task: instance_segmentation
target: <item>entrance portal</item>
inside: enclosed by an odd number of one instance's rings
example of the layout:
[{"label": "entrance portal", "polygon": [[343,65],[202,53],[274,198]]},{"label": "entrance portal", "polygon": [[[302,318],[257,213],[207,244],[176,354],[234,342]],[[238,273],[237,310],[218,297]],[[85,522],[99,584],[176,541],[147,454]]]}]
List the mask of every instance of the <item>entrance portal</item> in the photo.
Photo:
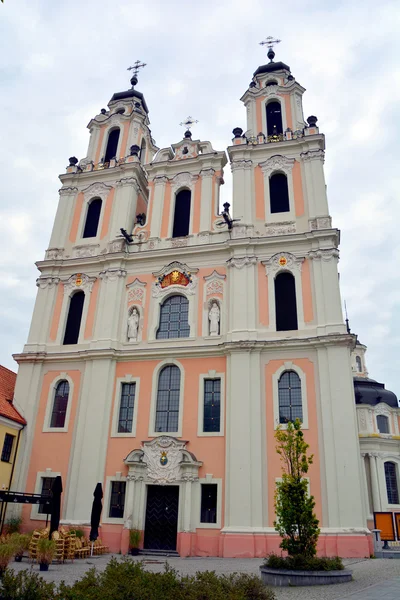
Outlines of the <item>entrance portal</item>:
[{"label": "entrance portal", "polygon": [[167,486],[149,485],[147,491],[147,502],[144,541],[144,549],[159,550],[176,550],[177,540],[178,509],[179,501],[179,486]]}]

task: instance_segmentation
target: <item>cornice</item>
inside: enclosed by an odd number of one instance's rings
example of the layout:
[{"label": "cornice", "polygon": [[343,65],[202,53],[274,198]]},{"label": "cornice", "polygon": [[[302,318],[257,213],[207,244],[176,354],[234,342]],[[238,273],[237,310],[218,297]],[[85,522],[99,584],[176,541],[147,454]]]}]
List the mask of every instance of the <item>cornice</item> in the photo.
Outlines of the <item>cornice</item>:
[{"label": "cornice", "polygon": [[212,168],[216,170],[222,166],[222,168],[226,165],[228,161],[225,150],[223,151],[216,151],[212,153],[202,154],[198,154],[197,156],[183,160],[175,160],[171,159],[158,162],[152,162],[145,166],[150,178],[156,177],[160,175],[167,175],[170,179],[181,172],[188,171],[192,174],[199,174],[201,170]]},{"label": "cornice", "polygon": [[241,144],[228,146],[227,150],[230,160],[239,160],[239,158],[245,160],[253,160],[254,164],[256,165],[263,160],[277,154],[290,157],[313,150],[325,150],[325,136],[321,133],[280,142],[272,142],[261,144]]},{"label": "cornice", "polygon": [[141,187],[146,189],[148,184],[146,173],[140,162],[127,162],[109,169],[89,171],[83,171],[79,173],[67,173],[59,175],[59,179],[63,183],[63,187],[76,187],[80,190],[91,185],[93,183],[102,183],[115,187],[117,181],[123,179],[131,177],[136,177]]},{"label": "cornice", "polygon": [[[224,356],[231,353],[244,352],[260,352],[279,349],[284,350],[306,350],[324,348],[331,346],[343,346],[348,347],[352,345],[354,336],[346,334],[329,334],[331,335],[297,338],[227,342],[212,344],[208,343],[203,345],[183,345],[181,338],[179,346],[173,346],[173,353],[176,358],[183,357]],[[87,360],[102,360],[107,359],[119,361],[139,361],[149,359],[161,359],[171,356],[171,343],[166,346],[158,346],[154,347],[144,346],[126,349],[119,347],[99,349],[78,349],[74,352],[31,352],[16,354],[12,356],[19,364],[23,362],[34,363],[75,362]]]}]

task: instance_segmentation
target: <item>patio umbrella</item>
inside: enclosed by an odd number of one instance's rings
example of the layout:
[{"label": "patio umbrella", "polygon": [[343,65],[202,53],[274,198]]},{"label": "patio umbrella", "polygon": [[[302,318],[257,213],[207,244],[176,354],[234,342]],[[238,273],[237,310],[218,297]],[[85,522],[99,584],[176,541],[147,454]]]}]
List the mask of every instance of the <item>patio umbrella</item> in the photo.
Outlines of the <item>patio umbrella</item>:
[{"label": "patio umbrella", "polygon": [[93,545],[94,541],[98,538],[99,534],[98,527],[99,529],[100,520],[102,509],[102,500],[103,496],[102,485],[101,483],[97,483],[95,490],[93,495],[94,497],[91,514],[91,529],[89,538],[92,543],[91,554],[93,556]]},{"label": "patio umbrella", "polygon": [[52,533],[58,530],[60,518],[61,502],[61,496],[63,489],[62,484],[62,480],[61,476],[56,476],[52,486],[51,493],[51,517],[49,538],[51,539]]}]

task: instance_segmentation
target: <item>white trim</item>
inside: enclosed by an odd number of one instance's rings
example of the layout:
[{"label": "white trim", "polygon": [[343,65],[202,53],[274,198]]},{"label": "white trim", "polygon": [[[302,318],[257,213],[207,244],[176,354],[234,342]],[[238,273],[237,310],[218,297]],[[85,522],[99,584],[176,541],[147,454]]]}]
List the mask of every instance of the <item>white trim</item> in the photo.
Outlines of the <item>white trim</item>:
[{"label": "white trim", "polygon": [[[178,239],[178,237],[186,237],[193,234],[194,203],[195,193],[195,189],[196,181],[192,183],[188,184],[184,183],[175,188],[174,188],[172,179],[171,184],[171,193],[170,212],[169,219],[168,234],[167,239]],[[175,210],[176,201],[176,197],[179,192],[185,190],[185,189],[190,191],[191,195],[190,202],[190,211],[189,230],[187,236],[178,236],[175,238],[173,238],[173,230]]]},{"label": "white trim", "polygon": [[[103,510],[103,515],[101,520],[102,524],[124,524],[125,515],[127,511],[127,493],[128,489],[127,478],[121,475],[121,473],[116,473],[115,475],[106,477]],[[111,482],[126,482],[125,492],[124,511],[122,518],[112,518],[107,515],[109,515],[111,496]]]},{"label": "white trim", "polygon": [[[42,478],[56,478],[57,476],[61,476],[61,473],[52,471],[53,470],[49,468],[44,471],[37,473],[34,492],[36,494],[41,494],[42,484]],[[42,514],[38,513],[38,505],[32,505],[30,517],[31,520],[41,520],[46,521],[46,514]]]},{"label": "white trim", "polygon": [[[164,435],[169,435],[175,437],[182,437],[182,425],[183,421],[184,399],[185,372],[181,363],[174,359],[165,359],[156,366],[153,372],[152,381],[152,389],[150,409],[150,414],[148,436],[151,437],[158,437]],[[181,375],[180,386],[179,403],[178,426],[178,431],[158,432],[155,431],[155,423],[159,374],[163,367],[168,366],[169,365],[175,365],[180,369]]]},{"label": "white trim", "polygon": [[274,422],[274,429],[278,429],[279,424],[282,429],[286,429],[287,425],[279,423],[279,398],[278,383],[281,376],[285,371],[293,370],[300,377],[301,385],[301,393],[303,417],[302,426],[303,430],[309,428],[308,421],[308,406],[307,395],[306,376],[302,369],[291,361],[286,361],[281,367],[274,372],[272,376],[273,380],[273,400]]},{"label": "white trim", "polygon": [[[207,473],[205,478],[200,478],[193,489],[194,501],[195,527],[197,529],[221,529],[222,497],[222,478],[215,478]],[[217,494],[216,523],[201,523],[201,484],[217,484]]]},{"label": "white trim", "polygon": [[[57,433],[68,432],[68,428],[71,410],[72,401],[74,390],[74,383],[70,376],[66,373],[62,372],[53,379],[49,386],[45,415],[42,432],[48,432]],[[67,407],[64,425],[63,427],[51,427],[50,425],[57,384],[64,380],[68,381],[69,387],[69,391]]]},{"label": "white trim", "polygon": [[[294,191],[292,169],[288,172],[283,169],[277,168],[270,174],[264,172],[264,192],[265,214],[266,224],[273,223],[291,222],[296,220],[295,208]],[[286,176],[288,189],[289,203],[289,211],[274,213],[271,212],[270,192],[270,185],[269,187],[270,178],[276,174],[282,174]]]},{"label": "white trim", "polygon": [[7,418],[0,415],[0,424],[2,424],[12,429],[12,428],[18,431],[24,428],[26,426],[22,424],[15,421],[10,418]]},{"label": "white trim", "polygon": [[[199,374],[198,415],[198,426],[197,437],[219,437],[224,436],[225,398],[225,373],[218,373],[215,371],[210,370],[207,374]],[[220,379],[221,382],[220,387],[220,432],[204,432],[203,429],[204,405],[204,379]]]},{"label": "white trim", "polygon": [[[65,347],[76,346],[85,342],[85,337],[84,339],[87,318],[89,310],[90,299],[93,287],[93,283],[87,286],[71,289],[64,284],[64,296],[60,315],[58,331],[56,340],[56,344]],[[78,339],[77,344],[63,344],[65,333],[70,303],[70,299],[76,291],[83,291],[85,296],[84,301]]]},{"label": "white trim", "polygon": [[[119,157],[123,136],[124,138],[124,123],[116,120],[111,117],[111,121],[107,129],[104,134],[100,151],[99,158],[99,162],[105,158],[105,154],[109,137],[111,130],[119,128],[120,132],[118,143],[115,156],[118,161]],[[113,117],[117,113],[113,113]]]},{"label": "white trim", "polygon": [[[389,456],[381,456],[382,468],[383,473],[384,491],[384,498],[386,506],[388,510],[392,509],[394,510],[398,510],[400,506],[400,457],[395,455]],[[397,490],[399,498],[399,504],[390,504],[388,500],[388,494],[386,481],[385,468],[384,466],[386,462],[394,463],[395,465],[396,476],[397,486]],[[381,509],[384,510],[385,506]]]},{"label": "white trim", "polygon": [[[182,285],[178,290],[174,289],[162,296],[157,298],[152,297],[151,312],[149,320],[150,325],[148,331],[148,341],[156,341],[157,343],[177,341],[180,344],[188,340],[192,340],[196,339],[196,320],[197,298],[197,294],[194,295],[186,292]],[[189,337],[183,338],[175,338],[157,339],[156,336],[159,326],[160,318],[161,306],[170,296],[183,295],[188,301],[189,305],[188,309]]]},{"label": "white trim", "polygon": [[[112,428],[110,437],[124,438],[129,437],[129,438],[136,437],[137,418],[140,386],[140,378],[128,374],[123,377],[117,378],[116,382],[114,400],[114,407],[112,419]],[[135,384],[135,394],[133,414],[132,425],[132,431],[128,433],[124,433],[118,432],[118,426],[120,406],[122,387],[122,383]]]},{"label": "white trim", "polygon": [[278,275],[283,272],[288,272],[292,274],[295,280],[296,303],[298,328],[294,331],[299,331],[305,329],[302,284],[301,267],[296,264],[295,268],[291,268],[287,265],[273,272],[266,264],[267,281],[268,285],[269,323],[268,329],[286,337],[287,337],[290,331],[276,331],[275,287],[275,280]]},{"label": "white trim", "polygon": [[[78,229],[78,235],[75,243],[80,246],[83,245],[87,245],[96,244],[100,242],[100,236],[104,217],[105,209],[105,205],[109,194],[111,190],[110,188],[106,196],[98,194],[94,194],[89,198],[85,198],[82,206]],[[96,236],[90,237],[83,237],[89,205],[93,199],[100,199],[102,203],[98,223]]]}]

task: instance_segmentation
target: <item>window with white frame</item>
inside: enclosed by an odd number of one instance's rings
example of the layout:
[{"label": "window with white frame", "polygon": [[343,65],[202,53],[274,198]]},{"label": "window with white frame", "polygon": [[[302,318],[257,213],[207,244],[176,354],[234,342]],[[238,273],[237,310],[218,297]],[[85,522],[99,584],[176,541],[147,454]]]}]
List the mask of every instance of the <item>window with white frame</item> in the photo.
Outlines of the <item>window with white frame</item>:
[{"label": "window with white frame", "polygon": [[89,238],[96,237],[98,232],[98,228],[102,206],[102,202],[101,198],[94,198],[88,203],[86,218],[82,238]]},{"label": "window with white frame", "polygon": [[217,510],[218,488],[217,484],[209,483],[201,484],[201,508],[200,523],[211,523],[215,524],[217,521]]},{"label": "window with white frame", "polygon": [[189,311],[189,301],[185,296],[179,295],[174,295],[167,298],[160,307],[160,314],[159,327],[156,336],[157,339],[162,339],[185,338],[190,336],[190,327],[188,319]]},{"label": "window with white frame", "polygon": [[179,428],[179,406],[180,396],[181,374],[180,369],[175,365],[167,365],[160,371],[158,379],[157,396],[155,423],[155,432],[177,432]]},{"label": "window with white frame", "polygon": [[284,372],[281,376],[278,382],[279,406],[279,423],[284,424],[290,421],[294,422],[298,417],[302,422],[303,418],[302,397],[301,382],[300,378],[295,371],[290,370]]},{"label": "window with white frame", "polygon": [[214,379],[204,379],[203,418],[203,432],[220,432],[221,402],[221,378],[216,378]]},{"label": "window with white frame", "polygon": [[[40,494],[46,496],[50,496],[52,487],[54,481],[54,477],[42,477],[41,482],[41,489]],[[40,504],[37,510],[38,514],[42,514],[47,515],[50,511],[50,509],[44,504]]]},{"label": "window with white frame", "polygon": [[397,475],[397,467],[395,463],[389,461],[384,463],[385,476],[388,501],[389,504],[399,504],[399,495]]},{"label": "window with white frame", "polygon": [[110,491],[110,501],[108,517],[111,518],[118,518],[122,519],[124,514],[125,501],[126,487],[126,481],[112,481]]},{"label": "window with white frame", "polygon": [[275,278],[274,284],[275,290],[276,331],[285,331],[296,330],[298,329],[297,306],[296,293],[295,278],[292,273],[284,271],[278,274]]},{"label": "window with white frame", "polygon": [[119,409],[117,433],[132,433],[133,419],[135,400],[136,388],[136,383],[121,383],[121,393]]},{"label": "window with white frame", "polygon": [[290,210],[288,183],[286,174],[279,172],[277,173],[273,173],[269,179],[270,205],[270,210],[271,214],[278,213],[289,212]]},{"label": "window with white frame", "polygon": [[63,345],[76,344],[78,343],[85,298],[85,294],[81,289],[72,294],[69,300],[69,304],[68,313],[63,341]]},{"label": "window with white frame", "polygon": [[104,162],[109,162],[111,159],[116,158],[120,133],[120,128],[114,128],[109,132],[106,149],[104,158]]},{"label": "window with white frame", "polygon": [[389,434],[390,432],[389,423],[389,419],[387,416],[381,415],[376,416],[378,431],[383,434]]},{"label": "window with white frame", "polygon": [[54,397],[50,421],[50,428],[64,428],[65,424],[66,417],[68,405],[70,387],[69,386],[69,382],[66,380],[61,380],[57,385],[54,392]]}]

